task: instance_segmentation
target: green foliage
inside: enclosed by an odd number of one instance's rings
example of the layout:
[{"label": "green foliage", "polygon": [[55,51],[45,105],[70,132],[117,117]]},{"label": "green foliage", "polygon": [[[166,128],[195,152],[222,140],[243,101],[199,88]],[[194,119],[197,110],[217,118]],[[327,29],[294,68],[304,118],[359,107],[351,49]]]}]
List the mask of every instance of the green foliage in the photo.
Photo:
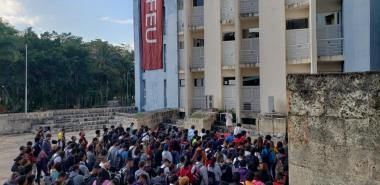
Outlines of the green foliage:
[{"label": "green foliage", "polygon": [[133,57],[134,53],[121,46],[114,46],[105,41],[97,40],[89,42],[84,42],[81,37],[75,36],[68,33],[59,34],[55,32],[46,32],[38,35],[30,28],[23,32],[19,32],[9,25],[0,20],[0,108],[4,108],[9,112],[18,112],[23,111],[24,101],[25,75],[25,44],[28,44],[28,103],[29,110],[35,111],[51,109],[80,108],[98,107],[105,106],[108,100],[118,99],[124,106],[133,103],[134,85],[134,70]]}]

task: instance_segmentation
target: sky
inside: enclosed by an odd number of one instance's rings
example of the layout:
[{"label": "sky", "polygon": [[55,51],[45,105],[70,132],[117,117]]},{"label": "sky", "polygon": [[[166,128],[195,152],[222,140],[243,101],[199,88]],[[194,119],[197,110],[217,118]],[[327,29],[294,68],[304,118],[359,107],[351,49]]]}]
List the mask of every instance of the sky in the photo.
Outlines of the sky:
[{"label": "sky", "polygon": [[89,41],[97,39],[104,40],[116,45],[125,44],[129,44],[133,49],[133,4],[132,0],[0,0],[0,16],[12,25],[19,30],[23,30],[30,26],[38,33],[42,33],[46,31],[55,31],[59,33],[66,32],[70,32],[74,35],[83,37],[85,41]]}]

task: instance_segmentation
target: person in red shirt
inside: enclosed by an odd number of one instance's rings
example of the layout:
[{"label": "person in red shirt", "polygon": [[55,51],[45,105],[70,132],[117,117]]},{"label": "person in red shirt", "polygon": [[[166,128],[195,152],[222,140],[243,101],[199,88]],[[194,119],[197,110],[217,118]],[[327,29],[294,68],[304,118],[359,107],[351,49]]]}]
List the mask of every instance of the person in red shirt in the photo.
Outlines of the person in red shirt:
[{"label": "person in red shirt", "polygon": [[191,172],[192,166],[192,165],[191,161],[187,160],[186,159],[185,165],[182,167],[181,168],[178,173],[178,176],[181,177],[185,177],[185,176],[189,178],[190,179],[190,183],[194,182],[193,181],[193,176]]}]

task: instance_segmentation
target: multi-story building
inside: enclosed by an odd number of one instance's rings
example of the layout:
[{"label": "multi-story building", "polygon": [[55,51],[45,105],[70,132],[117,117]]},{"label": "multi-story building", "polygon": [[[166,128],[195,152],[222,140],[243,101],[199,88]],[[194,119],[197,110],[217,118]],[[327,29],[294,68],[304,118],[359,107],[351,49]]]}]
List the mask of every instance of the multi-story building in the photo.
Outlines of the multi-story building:
[{"label": "multi-story building", "polygon": [[286,75],[297,73],[317,73],[380,69],[379,62],[379,33],[379,19],[369,19],[380,13],[372,7],[379,7],[379,1],[375,0],[346,1],[336,0],[164,0],[163,69],[147,71],[142,71],[140,59],[142,55],[140,43],[141,39],[140,25],[144,20],[140,20],[140,5],[146,0],[134,0],[135,40],[136,105],[141,110],[150,110],[167,107],[176,107],[188,115],[197,109],[215,108],[235,111],[239,121],[252,121],[259,113],[274,112],[287,113]]}]

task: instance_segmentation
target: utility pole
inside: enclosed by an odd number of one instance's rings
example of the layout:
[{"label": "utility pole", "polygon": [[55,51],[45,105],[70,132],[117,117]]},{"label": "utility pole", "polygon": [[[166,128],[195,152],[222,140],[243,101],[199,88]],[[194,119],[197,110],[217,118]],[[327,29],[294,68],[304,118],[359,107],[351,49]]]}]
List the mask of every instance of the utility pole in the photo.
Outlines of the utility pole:
[{"label": "utility pole", "polygon": [[28,84],[27,86],[28,82],[28,60],[27,56],[28,57],[27,53],[28,51],[28,47],[26,43],[25,48],[25,52],[26,50],[25,55],[25,113],[29,112],[28,111],[28,99],[27,101],[28,95]]},{"label": "utility pole", "polygon": [[127,90],[126,95],[127,93],[126,97],[127,95],[126,101],[127,105],[125,106],[129,106],[129,94],[128,89],[129,91],[128,86],[129,86],[128,79],[128,72],[127,70],[126,81],[126,85],[127,83],[126,87],[127,85],[126,92]]}]

